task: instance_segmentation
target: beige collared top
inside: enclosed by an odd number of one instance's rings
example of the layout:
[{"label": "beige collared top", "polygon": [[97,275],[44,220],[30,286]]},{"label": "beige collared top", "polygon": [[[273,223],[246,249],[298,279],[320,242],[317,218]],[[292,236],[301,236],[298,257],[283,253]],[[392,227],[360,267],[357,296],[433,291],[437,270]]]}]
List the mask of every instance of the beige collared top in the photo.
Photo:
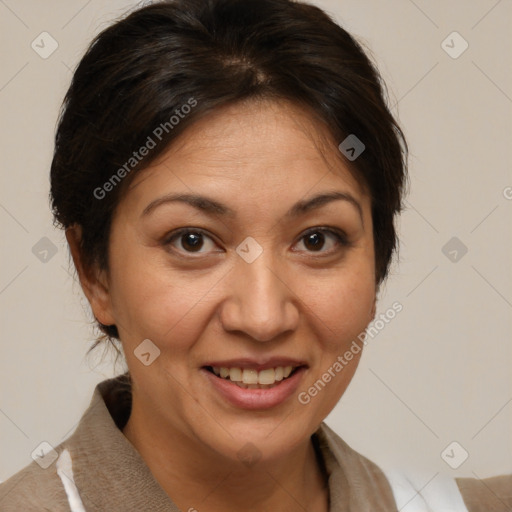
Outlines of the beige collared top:
[{"label": "beige collared top", "polygon": [[[131,398],[129,378],[125,375],[104,381],[97,386],[90,404],[73,434],[46,457],[54,461],[44,470],[35,461],[0,485],[0,512],[50,511],[55,512],[129,512],[133,511],[180,512],[177,507],[159,485],[138,453],[121,431],[130,414]],[[384,473],[373,463],[352,449],[324,423],[312,437],[313,443],[321,455],[328,477],[330,512],[398,512],[392,489]],[[456,479],[457,485],[468,512],[512,512],[512,474],[483,480],[471,479]],[[199,504],[190,503],[190,510],[201,510]]]}]

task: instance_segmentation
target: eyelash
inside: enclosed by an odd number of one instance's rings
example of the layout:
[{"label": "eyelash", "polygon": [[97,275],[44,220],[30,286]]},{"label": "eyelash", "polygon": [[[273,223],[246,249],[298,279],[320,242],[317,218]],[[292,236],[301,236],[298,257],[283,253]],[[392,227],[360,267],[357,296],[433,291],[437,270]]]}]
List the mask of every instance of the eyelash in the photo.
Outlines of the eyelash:
[{"label": "eyelash", "polygon": [[[336,228],[324,227],[309,228],[299,239],[299,242],[308,236],[315,233],[320,233],[333,236],[339,247],[328,251],[305,251],[313,255],[317,254],[321,256],[324,255],[330,255],[341,248],[347,248],[352,245],[344,232]],[[173,241],[179,240],[181,236],[192,233],[193,234],[201,235],[214,241],[212,237],[205,231],[199,228],[182,228],[172,232],[162,241],[164,246],[172,245]],[[197,258],[199,256],[192,256],[195,254],[201,255],[206,253],[182,251],[181,249],[176,249],[181,255],[183,252],[193,258]]]}]

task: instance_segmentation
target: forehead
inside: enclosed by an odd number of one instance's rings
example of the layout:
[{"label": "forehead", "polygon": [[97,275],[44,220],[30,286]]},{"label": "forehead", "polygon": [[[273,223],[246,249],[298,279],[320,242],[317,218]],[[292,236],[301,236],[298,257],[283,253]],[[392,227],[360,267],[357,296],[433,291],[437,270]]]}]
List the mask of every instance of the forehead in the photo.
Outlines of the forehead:
[{"label": "forehead", "polygon": [[331,186],[340,185],[361,196],[365,195],[365,190],[357,176],[340,154],[336,142],[327,127],[306,109],[285,101],[280,102],[263,100],[259,101],[242,102],[219,108],[202,117],[184,131],[152,165],[135,176],[130,188],[163,187],[165,183],[180,181],[193,187],[200,185],[221,193],[224,186],[234,187],[239,186],[245,193],[262,194],[272,189],[286,187],[289,194],[294,187],[300,193],[308,192],[303,187],[311,188],[321,181],[324,185]]}]

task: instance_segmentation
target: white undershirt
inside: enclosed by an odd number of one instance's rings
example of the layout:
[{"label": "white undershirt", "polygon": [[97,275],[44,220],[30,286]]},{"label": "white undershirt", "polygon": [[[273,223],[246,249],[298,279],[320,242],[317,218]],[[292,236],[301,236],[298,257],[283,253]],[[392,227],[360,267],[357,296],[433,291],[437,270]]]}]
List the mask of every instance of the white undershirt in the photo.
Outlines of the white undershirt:
[{"label": "white undershirt", "polygon": [[449,477],[445,475],[438,474],[433,477],[419,472],[408,472],[407,474],[393,470],[383,468],[380,466],[386,477],[392,489],[396,504],[399,512],[468,512],[467,508],[454,478]]}]

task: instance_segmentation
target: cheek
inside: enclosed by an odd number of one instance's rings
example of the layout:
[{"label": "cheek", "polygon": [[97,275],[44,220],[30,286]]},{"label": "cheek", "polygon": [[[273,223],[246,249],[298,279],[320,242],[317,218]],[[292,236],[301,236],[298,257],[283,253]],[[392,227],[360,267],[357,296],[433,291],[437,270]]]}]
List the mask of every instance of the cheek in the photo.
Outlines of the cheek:
[{"label": "cheek", "polygon": [[117,267],[113,267],[112,273],[114,285],[111,290],[112,304],[114,313],[123,342],[131,346],[139,343],[144,339],[149,338],[162,349],[172,341],[174,351],[186,346],[196,337],[203,327],[201,320],[205,316],[204,305],[208,303],[208,292],[215,284],[214,276],[191,279],[162,266],[161,262],[152,261],[141,253],[126,253],[126,258],[118,263]]},{"label": "cheek", "polygon": [[361,275],[356,273],[351,275],[341,272],[336,275],[329,276],[309,288],[307,296],[304,300],[316,321],[319,330],[323,333],[320,337],[324,340],[325,350],[330,351],[342,349],[344,345],[349,344],[366,328],[372,317],[372,309],[375,298],[375,284],[371,273]]},{"label": "cheek", "polygon": [[345,273],[340,272],[337,276],[333,276],[311,289],[307,303],[311,313],[309,317],[314,327],[317,341],[315,361],[311,373],[298,398],[300,404],[307,404],[311,416],[316,419],[323,419],[331,412],[349,385],[357,369],[363,350],[361,335],[372,318],[372,309],[375,298],[375,285],[370,271],[362,275],[355,273],[350,277]]}]

